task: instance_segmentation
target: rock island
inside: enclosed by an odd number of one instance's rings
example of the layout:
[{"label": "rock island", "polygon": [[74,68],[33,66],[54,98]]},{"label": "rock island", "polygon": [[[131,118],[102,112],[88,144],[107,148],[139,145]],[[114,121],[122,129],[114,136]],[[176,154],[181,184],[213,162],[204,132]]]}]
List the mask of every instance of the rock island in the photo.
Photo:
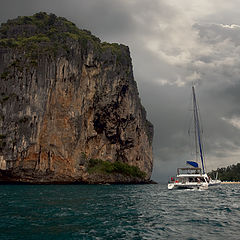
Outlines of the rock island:
[{"label": "rock island", "polygon": [[129,48],[121,44],[102,42],[88,31],[78,29],[75,24],[61,17],[41,12],[28,17],[19,17],[2,24],[0,30],[0,175],[0,182],[41,183],[134,183],[147,182],[150,178],[153,164],[152,149],[153,126],[146,118],[146,112],[141,104],[136,83],[134,79]]}]

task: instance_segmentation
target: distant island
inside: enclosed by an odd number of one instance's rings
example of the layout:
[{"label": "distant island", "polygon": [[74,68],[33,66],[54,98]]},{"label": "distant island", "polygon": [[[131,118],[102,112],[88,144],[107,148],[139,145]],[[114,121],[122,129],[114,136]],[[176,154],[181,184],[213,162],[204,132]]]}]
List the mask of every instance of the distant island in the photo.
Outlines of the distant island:
[{"label": "distant island", "polygon": [[146,112],[140,101],[137,85],[134,79],[131,58],[129,48],[121,44],[103,42],[89,31],[78,29],[75,24],[62,17],[41,12],[30,16],[19,17],[1,24],[0,31],[0,172],[0,182],[45,183],[143,183],[148,182],[151,176],[153,163],[152,150],[153,126],[146,118]]},{"label": "distant island", "polygon": [[218,173],[218,178],[222,181],[227,181],[240,182],[240,163],[235,164],[237,165],[231,165],[227,167],[219,168],[210,172],[209,175],[211,178],[215,178],[217,173]]}]

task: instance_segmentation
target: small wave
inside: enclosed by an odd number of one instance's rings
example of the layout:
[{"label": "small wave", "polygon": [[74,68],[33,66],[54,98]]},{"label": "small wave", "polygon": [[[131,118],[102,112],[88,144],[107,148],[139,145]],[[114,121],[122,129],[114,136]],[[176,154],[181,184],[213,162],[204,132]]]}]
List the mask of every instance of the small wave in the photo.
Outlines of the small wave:
[{"label": "small wave", "polygon": [[[111,239],[223,239],[239,239],[240,209],[238,188],[233,192],[231,188],[223,186],[219,189],[209,190],[187,189],[183,190],[171,191],[166,190],[166,185],[149,185],[110,186],[106,187],[100,186],[70,186],[59,186],[41,186],[42,195],[40,200],[35,196],[38,196],[39,188],[34,186],[31,189],[31,193],[27,198],[22,192],[22,188],[14,189],[15,193],[10,196],[8,200],[0,198],[0,210],[1,214],[0,223],[0,239],[4,239],[3,236],[8,236],[8,239],[18,239],[19,234],[31,236],[33,235],[38,237],[30,239],[51,239],[58,235],[67,236],[62,239],[106,239],[106,236],[111,236]],[[8,186],[1,190],[3,195],[12,191],[12,186]]]}]

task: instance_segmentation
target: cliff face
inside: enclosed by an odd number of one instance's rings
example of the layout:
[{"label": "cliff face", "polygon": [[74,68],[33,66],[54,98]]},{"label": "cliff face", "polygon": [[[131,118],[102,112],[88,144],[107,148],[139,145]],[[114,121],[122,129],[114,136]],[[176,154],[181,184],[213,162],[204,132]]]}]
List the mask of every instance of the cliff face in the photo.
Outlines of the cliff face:
[{"label": "cliff face", "polygon": [[0,181],[15,181],[39,183],[44,182],[85,182],[89,183],[108,182],[139,182],[148,180],[151,176],[152,166],[152,143],[153,127],[146,119],[146,113],[140,102],[137,87],[133,77],[131,60],[128,47],[123,45],[103,43],[89,32],[77,29],[74,24],[63,18],[59,18],[52,14],[38,13],[31,17],[20,17],[14,20],[9,20],[6,24],[2,24],[0,31],[0,105]]}]

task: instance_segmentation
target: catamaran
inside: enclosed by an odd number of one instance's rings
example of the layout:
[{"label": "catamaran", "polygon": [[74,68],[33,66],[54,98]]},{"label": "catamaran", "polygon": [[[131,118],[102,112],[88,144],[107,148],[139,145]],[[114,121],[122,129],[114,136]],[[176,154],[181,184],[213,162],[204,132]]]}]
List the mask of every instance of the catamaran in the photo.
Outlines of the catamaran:
[{"label": "catamaran", "polygon": [[189,161],[185,162],[191,167],[182,168],[178,168],[176,178],[171,178],[171,180],[168,184],[168,189],[199,189],[204,190],[211,186],[215,186],[221,184],[221,181],[217,179],[214,180],[209,177],[206,172],[204,155],[203,153],[202,132],[200,124],[199,110],[196,98],[195,89],[192,85],[193,103],[194,130],[195,143],[196,153],[196,161]]}]

